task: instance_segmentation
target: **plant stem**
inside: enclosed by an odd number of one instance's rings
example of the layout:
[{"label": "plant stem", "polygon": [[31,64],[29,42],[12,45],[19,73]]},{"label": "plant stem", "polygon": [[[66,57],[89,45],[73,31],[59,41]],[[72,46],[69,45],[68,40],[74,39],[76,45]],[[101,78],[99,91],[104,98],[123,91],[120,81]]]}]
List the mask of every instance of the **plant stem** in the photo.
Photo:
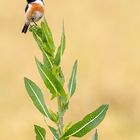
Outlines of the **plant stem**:
[{"label": "plant stem", "polygon": [[58,121],[58,131],[60,136],[64,135],[63,134],[63,115],[62,110],[61,97],[57,97],[58,107],[58,114],[59,118]]},{"label": "plant stem", "polygon": [[58,117],[59,115],[58,123],[58,127],[59,135],[62,136],[63,132],[63,118],[61,106],[61,98],[59,97],[57,98],[58,104]]}]

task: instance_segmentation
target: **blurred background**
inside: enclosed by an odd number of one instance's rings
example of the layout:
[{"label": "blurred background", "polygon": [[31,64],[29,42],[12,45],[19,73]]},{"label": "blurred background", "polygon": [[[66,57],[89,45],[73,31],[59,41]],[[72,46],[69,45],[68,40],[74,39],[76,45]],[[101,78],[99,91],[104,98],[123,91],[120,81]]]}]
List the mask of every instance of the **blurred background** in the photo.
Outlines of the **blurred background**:
[{"label": "blurred background", "polygon": [[[96,109],[100,105],[107,102],[110,106],[104,121],[98,126],[99,140],[140,140],[140,134],[140,60],[140,0],[69,0],[50,0],[45,1],[46,7],[46,11],[45,16],[52,30],[57,47],[59,45],[63,18],[65,23],[65,29],[67,41],[67,45],[62,64],[64,73],[68,82],[74,61],[78,58],[79,64],[78,64],[77,87],[76,93],[73,97],[70,104],[70,108],[65,117],[65,122],[74,121],[74,122],[80,119],[85,115]],[[0,72],[0,140],[6,140],[10,139],[15,140],[35,140],[35,135],[33,129],[33,124],[37,124],[45,127],[43,117],[33,105],[25,89],[23,80],[24,76],[28,77],[38,84],[45,93],[45,99],[48,106],[56,111],[56,101],[50,102],[50,96],[43,83],[36,67],[34,59],[35,56],[41,60],[42,60],[41,53],[32,37],[31,33],[29,32],[25,35],[21,33],[22,28],[24,24],[24,9],[26,2],[25,0],[16,0],[12,1],[1,1],[0,16],[0,62],[1,60]],[[85,140],[90,140],[94,132],[94,130],[87,135],[80,139]],[[47,139],[53,139],[48,129],[47,130]],[[68,83],[66,82],[66,88]],[[76,140],[76,138],[71,139]]]}]

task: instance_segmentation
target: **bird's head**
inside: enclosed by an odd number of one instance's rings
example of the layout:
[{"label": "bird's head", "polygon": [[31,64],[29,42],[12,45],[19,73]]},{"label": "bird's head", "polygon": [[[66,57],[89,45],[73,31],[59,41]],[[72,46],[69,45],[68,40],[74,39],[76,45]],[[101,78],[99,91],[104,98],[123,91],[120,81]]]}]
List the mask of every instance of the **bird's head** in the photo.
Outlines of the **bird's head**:
[{"label": "bird's head", "polygon": [[27,0],[28,3],[31,3],[37,1],[42,1],[43,3],[43,0]]}]

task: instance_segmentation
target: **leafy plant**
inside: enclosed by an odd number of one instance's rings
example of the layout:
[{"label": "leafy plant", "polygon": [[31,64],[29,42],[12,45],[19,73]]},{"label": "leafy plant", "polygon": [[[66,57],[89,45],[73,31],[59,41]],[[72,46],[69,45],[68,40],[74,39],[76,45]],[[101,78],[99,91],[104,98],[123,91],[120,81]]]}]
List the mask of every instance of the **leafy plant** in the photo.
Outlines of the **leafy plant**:
[{"label": "leafy plant", "polygon": [[[62,71],[61,64],[62,57],[65,49],[65,38],[64,25],[63,27],[60,46],[58,47],[57,51],[54,43],[52,34],[50,29],[46,20],[44,19],[45,20],[41,22],[41,26],[32,26],[30,29],[31,33],[32,31],[33,36],[37,43],[42,53],[43,57],[43,63],[41,63],[36,57],[35,59],[37,66],[39,72],[41,76],[44,83],[49,90],[52,98],[51,99],[57,98],[58,107],[58,111],[54,112],[48,108],[43,97],[43,94],[41,90],[34,82],[27,78],[24,78],[25,86],[28,93],[32,101],[35,106],[40,112],[44,117],[48,118],[52,121],[53,121],[56,126],[55,128],[54,128],[48,124],[50,123],[46,121],[47,126],[50,130],[53,136],[54,140],[68,140],[72,137],[82,137],[85,135],[94,128],[98,126],[101,123],[105,116],[108,108],[108,105],[102,105],[92,112],[87,115],[81,120],[76,123],[69,123],[66,127],[63,123],[63,118],[65,114],[65,113],[68,109],[69,103],[71,98],[74,94],[76,89],[76,82],[77,64],[77,60],[75,61],[69,81],[68,86],[68,90],[64,90],[65,79],[64,75]],[[36,140],[45,140],[46,138],[46,130],[38,125],[34,125],[34,127],[36,135]],[[96,140],[98,139],[97,130],[96,132],[93,139]]]}]

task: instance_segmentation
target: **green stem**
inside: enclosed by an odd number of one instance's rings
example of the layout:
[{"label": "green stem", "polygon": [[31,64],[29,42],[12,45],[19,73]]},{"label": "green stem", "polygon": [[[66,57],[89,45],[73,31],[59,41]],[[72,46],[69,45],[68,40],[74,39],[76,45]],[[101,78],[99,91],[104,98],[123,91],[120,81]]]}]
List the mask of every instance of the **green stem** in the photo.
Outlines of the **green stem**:
[{"label": "green stem", "polygon": [[62,110],[61,97],[57,97],[58,107],[58,113],[59,117],[58,122],[58,131],[60,136],[64,135],[63,134],[63,117]]},{"label": "green stem", "polygon": [[[64,125],[63,122],[63,118],[64,114],[63,113],[62,104],[61,97],[59,96],[57,97],[58,109],[58,123],[57,124],[59,137],[61,137],[63,134],[63,129]],[[57,79],[57,75],[59,75],[59,71],[56,70],[56,67],[53,67],[52,72]],[[59,80],[59,79],[58,78],[58,80]],[[61,82],[61,81],[60,80],[60,82]]]}]

